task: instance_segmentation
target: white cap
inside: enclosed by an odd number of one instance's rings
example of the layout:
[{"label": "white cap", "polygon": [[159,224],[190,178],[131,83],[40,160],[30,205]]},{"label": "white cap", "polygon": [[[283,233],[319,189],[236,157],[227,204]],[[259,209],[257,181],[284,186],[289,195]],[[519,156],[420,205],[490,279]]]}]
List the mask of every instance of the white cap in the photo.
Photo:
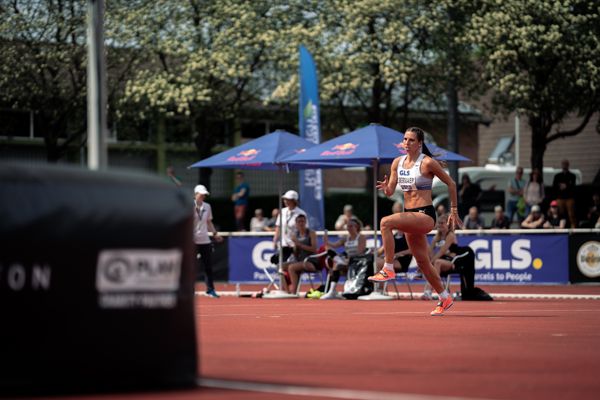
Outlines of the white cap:
[{"label": "white cap", "polygon": [[293,190],[289,190],[281,197],[284,199],[293,200],[298,201],[298,197],[299,197],[297,192]]},{"label": "white cap", "polygon": [[532,205],[531,211],[534,212],[540,212],[541,210],[540,206],[538,205],[534,205],[533,207]]},{"label": "white cap", "polygon": [[501,205],[497,205],[494,207],[494,211],[497,212],[503,211],[503,209]]},{"label": "white cap", "polygon": [[198,193],[204,195],[209,195],[209,193],[207,189],[204,185],[197,185],[194,190],[194,193]]},{"label": "white cap", "polygon": [[345,211],[351,211],[353,210],[353,206],[349,204],[346,204],[343,209]]}]

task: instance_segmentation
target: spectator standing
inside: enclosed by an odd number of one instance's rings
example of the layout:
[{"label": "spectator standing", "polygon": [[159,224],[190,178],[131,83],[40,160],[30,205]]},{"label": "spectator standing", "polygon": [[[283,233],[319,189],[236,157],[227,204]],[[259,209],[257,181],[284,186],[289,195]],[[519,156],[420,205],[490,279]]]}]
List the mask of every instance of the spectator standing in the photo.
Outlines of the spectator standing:
[{"label": "spectator standing", "polygon": [[480,229],[484,227],[483,221],[480,215],[476,206],[472,206],[469,210],[468,214],[465,218],[463,222],[463,229]]},{"label": "spectator standing", "polygon": [[213,245],[208,233],[211,232],[216,242],[222,242],[223,238],[219,236],[212,221],[213,218],[211,205],[204,201],[206,196],[210,194],[204,185],[197,185],[194,190],[195,197],[194,216],[194,242],[196,245],[198,264],[197,278],[202,266],[205,272],[206,294],[211,297],[218,298],[219,296],[216,292],[214,286],[212,264],[212,259]]},{"label": "spectator standing", "polygon": [[478,184],[472,183],[470,178],[467,173],[462,176],[461,185],[458,192],[459,200],[459,205],[462,209],[462,213],[458,214],[462,219],[467,214],[472,207],[479,207],[479,202],[482,192],[480,187]]},{"label": "spectator standing", "polygon": [[577,222],[575,212],[575,195],[576,177],[573,173],[569,171],[569,161],[565,159],[561,163],[562,171],[554,176],[553,186],[557,199],[558,209],[561,214],[568,216],[570,227],[575,229],[577,226]]},{"label": "spectator standing", "polygon": [[272,210],[271,217],[267,221],[264,228],[265,231],[275,231],[276,224],[278,219],[279,212],[279,208],[273,208]]},{"label": "spectator standing", "polygon": [[239,231],[245,231],[245,217],[248,204],[248,200],[250,192],[250,187],[245,181],[243,172],[239,171],[236,174],[237,185],[234,189],[234,192],[231,197],[231,198],[234,203],[234,214],[236,225],[236,229]]},{"label": "spectator standing", "polygon": [[[353,218],[358,220],[358,218],[353,215],[353,206],[349,204],[346,204],[343,209],[343,214],[341,214],[338,218],[335,223],[335,229],[338,230],[345,230],[347,227],[347,223]],[[362,221],[361,223],[359,219],[359,222],[362,226]]]},{"label": "spectator standing", "polygon": [[525,218],[521,224],[521,228],[532,229],[537,229],[542,228],[545,221],[544,215],[542,214],[541,209],[539,205],[534,205],[531,209],[530,214]]},{"label": "spectator standing", "polygon": [[556,200],[554,200],[550,203],[550,207],[548,211],[547,219],[543,225],[544,228],[553,228],[564,229],[566,226],[566,220],[560,213],[558,209],[558,204]]},{"label": "spectator standing", "polygon": [[181,181],[176,175],[173,166],[169,165],[166,170],[167,177],[168,177],[170,181],[174,183],[176,186],[180,187],[182,186],[182,182]]},{"label": "spectator standing", "polygon": [[510,228],[510,223],[511,223],[508,218],[504,213],[504,211],[501,205],[496,205],[494,208],[494,214],[495,212],[494,218],[492,221],[490,228],[495,229],[506,229]]},{"label": "spectator standing", "polygon": [[[298,206],[298,193],[293,190],[288,190],[282,197],[285,206],[281,211],[282,226],[280,226],[280,218],[277,218],[276,222],[275,233],[273,239],[274,248],[277,249],[280,242],[280,234],[282,237],[282,243],[283,261],[286,261],[293,252],[294,248],[294,242],[292,238],[296,233],[296,217],[301,214],[306,216],[306,212],[299,207]],[[305,225],[308,229],[308,220]]]},{"label": "spectator standing", "polygon": [[521,222],[524,214],[520,214],[518,208],[518,204],[523,195],[526,182],[523,176],[523,169],[520,165],[516,169],[514,178],[509,181],[507,189],[508,191],[507,210],[508,216],[510,223],[512,223],[516,214],[517,216],[517,220]]},{"label": "spectator standing", "polygon": [[525,201],[526,205],[525,214],[529,215],[530,212],[533,205],[541,205],[545,197],[545,193],[542,174],[539,169],[535,168],[531,172],[529,180],[525,186],[523,194]]},{"label": "spectator standing", "polygon": [[250,225],[250,231],[255,232],[260,232],[265,231],[267,220],[264,216],[263,214],[263,210],[259,208],[255,210],[255,216],[251,218]]}]

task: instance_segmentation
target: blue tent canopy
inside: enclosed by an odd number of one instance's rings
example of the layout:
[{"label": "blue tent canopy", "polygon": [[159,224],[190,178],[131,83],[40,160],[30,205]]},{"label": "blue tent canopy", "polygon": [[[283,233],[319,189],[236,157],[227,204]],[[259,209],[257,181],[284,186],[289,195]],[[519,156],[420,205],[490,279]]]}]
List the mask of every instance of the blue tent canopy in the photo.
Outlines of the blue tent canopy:
[{"label": "blue tent canopy", "polygon": [[193,164],[188,168],[219,168],[267,170],[280,170],[285,163],[283,160],[287,157],[301,153],[310,147],[315,145],[298,136],[283,130],[278,130],[243,144],[217,154]]},{"label": "blue tent canopy", "polygon": [[[290,155],[285,161],[290,162],[308,162],[322,164],[339,162],[350,163],[357,165],[372,165],[374,160],[381,164],[389,164],[397,157],[405,154],[402,143],[404,137],[402,133],[378,124],[371,124],[367,126],[312,147],[301,153]],[[450,161],[470,161],[470,159],[432,144],[427,144],[434,157],[439,160]]]}]

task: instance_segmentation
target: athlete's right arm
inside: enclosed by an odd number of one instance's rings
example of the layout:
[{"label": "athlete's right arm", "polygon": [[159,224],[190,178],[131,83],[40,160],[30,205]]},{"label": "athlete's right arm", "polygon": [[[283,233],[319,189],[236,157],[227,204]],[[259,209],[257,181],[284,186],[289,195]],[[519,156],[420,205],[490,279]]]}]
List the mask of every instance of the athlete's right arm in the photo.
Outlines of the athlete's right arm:
[{"label": "athlete's right arm", "polygon": [[399,158],[395,158],[393,162],[391,167],[390,176],[389,180],[386,174],[383,181],[378,181],[376,186],[378,190],[383,190],[386,196],[391,196],[394,192],[397,185],[397,169],[399,161]]}]

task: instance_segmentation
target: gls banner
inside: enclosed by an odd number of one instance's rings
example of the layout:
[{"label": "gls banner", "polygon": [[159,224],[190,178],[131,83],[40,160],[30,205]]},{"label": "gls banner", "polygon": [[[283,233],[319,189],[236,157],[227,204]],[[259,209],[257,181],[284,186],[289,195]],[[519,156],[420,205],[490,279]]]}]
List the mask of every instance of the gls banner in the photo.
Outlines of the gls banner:
[{"label": "gls banner", "polygon": [[[300,136],[308,141],[316,144],[320,144],[320,111],[316,67],[311,55],[305,47],[300,45],[300,66],[299,71],[300,79],[299,124]],[[309,226],[313,229],[324,229],[324,213],[322,179],[321,169],[308,169],[299,171],[299,191],[302,207],[307,213],[309,217]]]},{"label": "gls banner", "polygon": [[[497,283],[516,284],[539,283],[567,283],[569,278],[568,247],[568,236],[563,234],[557,235],[530,235],[501,235],[459,236],[459,245],[468,245],[475,251],[476,257],[475,266],[476,270],[475,283]],[[270,258],[274,251],[271,237],[231,237],[229,241],[229,281],[236,282],[269,281],[262,269],[270,266]],[[411,271],[416,267],[413,259]],[[329,238],[333,241],[338,239],[334,237]]]},{"label": "gls banner", "polygon": [[568,240],[567,235],[542,234],[538,235],[503,235],[463,236],[459,237],[459,244],[464,245],[469,245],[474,251],[476,255],[475,267],[476,271],[475,278],[475,283],[501,283],[516,284],[539,283],[567,283],[569,279]]},{"label": "gls banner", "polygon": [[[268,278],[263,269],[271,267],[270,258],[275,252],[273,246],[272,237],[229,237],[229,282],[269,282]],[[330,235],[328,239],[332,242],[338,241],[338,237],[334,235]],[[276,274],[275,268],[269,270],[269,274]],[[367,241],[367,246],[372,246],[372,239]],[[319,239],[319,245],[323,242]],[[305,273],[301,278],[305,279]]]}]

